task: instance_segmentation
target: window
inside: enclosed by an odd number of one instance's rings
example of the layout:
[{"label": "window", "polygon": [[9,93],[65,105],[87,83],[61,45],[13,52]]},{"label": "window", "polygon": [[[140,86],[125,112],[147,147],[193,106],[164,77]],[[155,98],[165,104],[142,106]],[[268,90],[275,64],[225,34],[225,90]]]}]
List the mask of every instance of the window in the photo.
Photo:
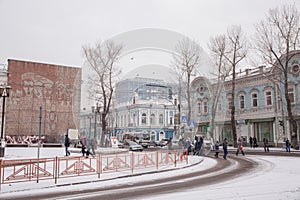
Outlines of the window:
[{"label": "window", "polygon": [[288,93],[289,97],[291,103],[294,104],[295,102],[294,88],[293,87],[289,87],[288,89]]},{"label": "window", "polygon": [[172,125],[173,123],[173,119],[172,115],[169,119],[169,124]]},{"label": "window", "polygon": [[266,104],[267,106],[271,106],[272,104],[272,92],[271,91],[267,91],[265,92]]},{"label": "window", "polygon": [[227,99],[228,103],[228,110],[231,110],[232,106],[233,106],[232,97],[230,96],[229,95]]},{"label": "window", "polygon": [[159,125],[163,125],[163,114],[160,114],[159,117]]},{"label": "window", "polygon": [[244,95],[240,95],[239,98],[239,107],[240,109],[244,109],[245,107],[245,96]]},{"label": "window", "polygon": [[147,117],[146,119],[147,116],[144,112],[142,115],[142,125],[146,125],[147,121]]},{"label": "window", "polygon": [[252,98],[251,103],[252,101],[252,107],[256,108],[257,106],[258,108],[258,95],[255,91],[255,93],[252,93],[251,98]]},{"label": "window", "polygon": [[155,114],[151,114],[150,120],[150,124],[155,124]]},{"label": "window", "polygon": [[199,116],[201,113],[201,102],[198,102],[197,105],[197,109]]},{"label": "window", "polygon": [[204,113],[208,113],[208,103],[206,98],[203,102],[203,111]]}]

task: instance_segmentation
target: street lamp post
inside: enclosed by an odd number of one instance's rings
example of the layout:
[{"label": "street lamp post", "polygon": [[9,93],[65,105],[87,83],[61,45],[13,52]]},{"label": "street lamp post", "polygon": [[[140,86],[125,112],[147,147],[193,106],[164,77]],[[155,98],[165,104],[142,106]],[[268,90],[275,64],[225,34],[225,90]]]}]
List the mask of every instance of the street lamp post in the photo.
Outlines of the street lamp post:
[{"label": "street lamp post", "polygon": [[96,103],[96,107],[92,107],[92,110],[95,114],[94,129],[94,140],[97,141],[97,117],[99,112],[100,114],[100,106],[98,102]]},{"label": "street lamp post", "polygon": [[4,86],[0,86],[0,97],[3,97],[2,112],[1,130],[1,142],[0,153],[0,157],[4,157],[5,151],[5,147],[4,130],[4,124],[5,116],[4,118],[5,112],[5,101],[6,97],[9,97],[9,95],[11,87],[6,85]]}]

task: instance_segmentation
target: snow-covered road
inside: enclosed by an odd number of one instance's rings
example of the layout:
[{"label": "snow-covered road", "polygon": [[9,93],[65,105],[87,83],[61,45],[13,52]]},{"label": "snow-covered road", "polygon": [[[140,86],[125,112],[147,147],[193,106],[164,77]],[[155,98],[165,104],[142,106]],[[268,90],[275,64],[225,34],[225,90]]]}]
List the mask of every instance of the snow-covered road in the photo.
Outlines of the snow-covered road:
[{"label": "snow-covered road", "polygon": [[224,200],[255,200],[259,199],[268,200],[300,200],[300,172],[299,168],[300,164],[300,157],[286,157],[264,156],[247,156],[260,164],[255,171],[239,178],[209,186],[168,194],[161,194],[158,196],[154,196],[143,198],[144,200],[148,199],[155,200],[163,200],[170,199],[175,200],[183,199],[187,197],[209,200],[221,199]]}]

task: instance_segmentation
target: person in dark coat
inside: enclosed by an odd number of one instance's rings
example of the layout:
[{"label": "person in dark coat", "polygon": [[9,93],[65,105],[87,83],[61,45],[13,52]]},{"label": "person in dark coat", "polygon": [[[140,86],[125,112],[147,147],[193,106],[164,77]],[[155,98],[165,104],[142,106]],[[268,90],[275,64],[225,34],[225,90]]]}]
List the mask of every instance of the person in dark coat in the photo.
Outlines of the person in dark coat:
[{"label": "person in dark coat", "polygon": [[203,141],[204,141],[202,136],[200,136],[199,143],[199,155],[203,156],[202,155],[204,154],[203,149]]},{"label": "person in dark coat", "polygon": [[67,156],[71,155],[70,154],[69,150],[68,149],[69,145],[70,147],[70,140],[67,134],[66,133],[64,142],[66,155]]},{"label": "person in dark coat", "polygon": [[258,147],[257,142],[257,140],[255,136],[253,138],[253,148]]},{"label": "person in dark coat", "polygon": [[287,138],[286,143],[286,152],[290,152],[290,148],[291,144],[289,140]]},{"label": "person in dark coat", "polygon": [[253,139],[250,135],[249,140],[250,146],[252,149],[253,145]]},{"label": "person in dark coat", "polygon": [[269,152],[269,148],[268,139],[266,138],[263,139],[264,146],[264,150],[265,152]]},{"label": "person in dark coat", "polygon": [[223,149],[224,153],[223,158],[226,159],[227,159],[228,149],[228,141],[226,137],[223,141]]},{"label": "person in dark coat", "polygon": [[218,158],[219,150],[219,141],[216,141],[214,148],[215,150],[215,157]]}]

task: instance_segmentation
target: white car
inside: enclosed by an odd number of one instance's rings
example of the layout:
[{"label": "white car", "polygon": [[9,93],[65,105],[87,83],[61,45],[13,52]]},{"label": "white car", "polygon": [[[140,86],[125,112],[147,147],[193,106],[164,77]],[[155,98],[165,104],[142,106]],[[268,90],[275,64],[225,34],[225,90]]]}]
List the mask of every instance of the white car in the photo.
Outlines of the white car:
[{"label": "white car", "polygon": [[143,147],[135,142],[131,141],[129,141],[127,145],[126,143],[125,146],[127,146],[128,144],[129,149],[129,150],[134,151],[143,151]]}]

